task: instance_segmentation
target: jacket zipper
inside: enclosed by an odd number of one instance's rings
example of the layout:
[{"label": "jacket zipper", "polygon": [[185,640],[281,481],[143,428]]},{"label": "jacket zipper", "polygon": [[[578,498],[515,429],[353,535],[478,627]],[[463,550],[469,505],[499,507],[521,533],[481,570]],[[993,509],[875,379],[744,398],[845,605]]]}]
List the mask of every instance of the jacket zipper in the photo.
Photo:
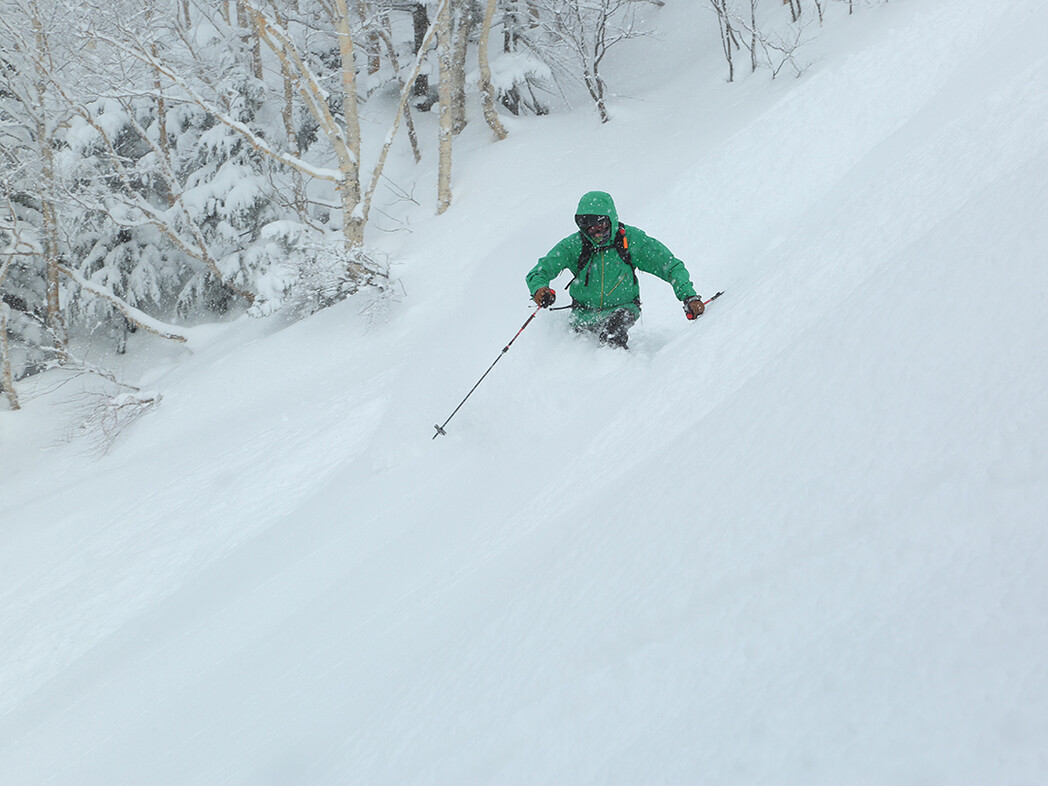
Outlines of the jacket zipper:
[{"label": "jacket zipper", "polygon": [[606,264],[605,253],[607,252],[601,251],[601,291],[600,308],[603,309],[604,305],[604,300],[605,294],[604,290],[605,282],[605,272]]},{"label": "jacket zipper", "polygon": [[618,279],[613,287],[609,291],[605,292],[605,279],[606,257],[607,250],[606,249],[601,252],[601,290],[600,309],[604,309],[605,296],[610,296],[625,279],[626,275],[625,273]]}]

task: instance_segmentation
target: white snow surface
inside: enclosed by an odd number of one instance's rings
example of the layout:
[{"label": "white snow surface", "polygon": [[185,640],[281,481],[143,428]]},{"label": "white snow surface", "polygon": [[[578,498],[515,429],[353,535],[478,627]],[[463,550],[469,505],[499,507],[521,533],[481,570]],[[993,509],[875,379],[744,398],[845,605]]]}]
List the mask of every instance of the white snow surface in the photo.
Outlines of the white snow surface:
[{"label": "white snow surface", "polygon": [[[915,0],[831,14],[800,79],[758,72],[727,85],[712,19],[701,3],[676,2],[649,13],[662,34],[615,62],[613,121],[602,127],[589,109],[513,122],[500,144],[475,116],[460,142],[453,209],[435,218],[432,198],[399,207],[404,229],[373,241],[393,259],[400,295],[384,304],[354,298],[293,325],[271,318],[194,329],[190,352],[141,335],[140,383],[164,398],[99,458],[79,440],[62,441],[81,381],[54,374],[22,384],[23,411],[0,411],[0,779],[5,784],[424,783],[1031,784],[1048,782],[1048,315],[1048,56],[1042,42],[1048,14],[1044,0]],[[571,336],[564,312],[540,312],[436,441],[431,436],[532,312],[522,278],[538,256],[569,232],[578,196],[592,188],[611,191],[624,221],[644,228],[685,260],[701,293],[727,292],[695,323],[686,321],[667,284],[642,274],[644,309],[627,354]]]}]

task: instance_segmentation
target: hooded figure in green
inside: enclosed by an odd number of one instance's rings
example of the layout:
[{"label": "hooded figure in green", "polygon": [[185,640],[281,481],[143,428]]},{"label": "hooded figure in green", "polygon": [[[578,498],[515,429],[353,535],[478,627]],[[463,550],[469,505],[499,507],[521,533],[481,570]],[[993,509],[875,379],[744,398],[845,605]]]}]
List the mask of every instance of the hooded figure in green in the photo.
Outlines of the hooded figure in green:
[{"label": "hooded figure in green", "polygon": [[686,315],[692,319],[703,312],[703,301],[697,296],[684,263],[675,257],[665,245],[636,228],[620,224],[612,197],[605,192],[593,191],[581,197],[575,218],[580,231],[559,242],[525,277],[533,299],[540,306],[548,308],[556,299],[549,285],[564,269],[576,274],[568,289],[572,299],[572,326],[576,331],[594,333],[602,344],[626,347],[629,330],[641,315],[637,269],[657,276],[671,285],[677,298],[684,303]]}]

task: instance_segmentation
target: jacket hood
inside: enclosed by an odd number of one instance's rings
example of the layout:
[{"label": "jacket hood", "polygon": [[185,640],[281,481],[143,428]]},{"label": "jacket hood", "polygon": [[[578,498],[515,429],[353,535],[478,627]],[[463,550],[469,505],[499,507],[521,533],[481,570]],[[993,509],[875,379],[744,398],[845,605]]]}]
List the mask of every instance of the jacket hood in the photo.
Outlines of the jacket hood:
[{"label": "jacket hood", "polygon": [[610,194],[600,191],[591,191],[581,197],[575,215],[599,215],[608,217],[611,223],[612,231],[611,239],[604,245],[610,245],[618,228],[618,217],[614,202]]}]

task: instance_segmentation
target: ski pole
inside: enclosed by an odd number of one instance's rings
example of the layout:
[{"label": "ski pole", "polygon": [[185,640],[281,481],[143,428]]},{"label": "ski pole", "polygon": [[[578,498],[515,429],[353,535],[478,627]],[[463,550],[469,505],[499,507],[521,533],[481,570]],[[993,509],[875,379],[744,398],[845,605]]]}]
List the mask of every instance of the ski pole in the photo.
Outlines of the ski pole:
[{"label": "ski pole", "polygon": [[537,315],[543,306],[539,306],[524,323],[513,337],[501,351],[489,368],[481,377],[465,397],[444,422],[443,424],[435,426],[436,430],[433,439],[440,435],[446,435],[445,427],[477,388],[498,362],[503,357],[510,347],[523,331]]}]

